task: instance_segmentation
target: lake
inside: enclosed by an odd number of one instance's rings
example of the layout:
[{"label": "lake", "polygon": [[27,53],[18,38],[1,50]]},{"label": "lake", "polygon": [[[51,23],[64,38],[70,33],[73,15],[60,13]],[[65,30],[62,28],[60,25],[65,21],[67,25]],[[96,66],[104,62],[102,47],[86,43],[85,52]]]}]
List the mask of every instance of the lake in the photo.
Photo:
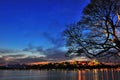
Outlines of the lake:
[{"label": "lake", "polygon": [[0,70],[0,80],[120,80],[120,69],[94,69],[92,70]]}]

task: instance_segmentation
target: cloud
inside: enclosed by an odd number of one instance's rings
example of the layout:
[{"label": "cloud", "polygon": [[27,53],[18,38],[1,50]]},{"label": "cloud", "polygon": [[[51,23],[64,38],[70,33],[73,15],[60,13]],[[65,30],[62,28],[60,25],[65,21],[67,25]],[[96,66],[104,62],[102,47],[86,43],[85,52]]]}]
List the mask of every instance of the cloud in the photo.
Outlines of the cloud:
[{"label": "cloud", "polygon": [[40,52],[44,52],[44,51],[43,47],[39,46],[37,48],[36,46],[36,51]]},{"label": "cloud", "polygon": [[66,60],[65,54],[66,52],[59,49],[48,49],[47,51],[46,49],[47,57],[48,59],[54,61],[60,61],[63,60],[61,61]]},{"label": "cloud", "polygon": [[[28,47],[27,47],[25,51],[25,49],[21,51],[17,51],[9,49],[0,49],[1,51],[0,61],[0,65],[1,65],[5,64],[3,65],[8,64],[25,64],[33,62],[37,62],[46,61],[45,57],[47,56],[42,53],[43,52],[42,47],[38,46],[40,47],[35,47],[32,45],[28,45]],[[7,54],[4,54],[5,53]]]},{"label": "cloud", "polygon": [[[59,48],[53,48],[55,47],[47,49],[43,49],[43,47],[33,47],[36,48],[36,53],[37,51],[40,55],[41,53],[45,56],[43,57],[45,61],[60,61],[63,60],[61,61],[65,60],[66,60],[66,59],[65,55],[66,51]],[[36,58],[36,57],[35,56],[35,58]],[[31,61],[31,60],[30,59],[30,61]],[[40,61],[41,61],[41,60],[40,59]]]},{"label": "cloud", "polygon": [[30,53],[28,55],[32,53],[32,55],[40,56],[45,57],[46,55],[45,56],[45,52],[43,48],[44,47],[38,46],[34,46],[30,44],[29,43],[28,47],[24,48],[23,51],[25,53]]},{"label": "cloud", "polygon": [[49,34],[50,33],[45,32],[42,34],[44,38],[53,44],[56,44],[57,42],[58,41]]},{"label": "cloud", "polygon": [[5,55],[7,56],[2,56],[0,59],[0,65],[13,64],[26,64],[34,62],[42,62],[47,60],[43,57],[31,56],[24,57],[26,56],[24,55]]},{"label": "cloud", "polygon": [[27,55],[23,54],[16,54],[14,55],[5,55],[1,57],[5,58],[9,57],[16,58],[23,58]]},{"label": "cloud", "polygon": [[26,63],[29,64],[27,63],[37,62],[41,62],[48,61],[43,57],[25,57],[27,58],[19,59],[15,59],[18,61],[24,64]]},{"label": "cloud", "polygon": [[0,54],[12,53],[18,52],[17,51],[10,49],[4,49],[0,48]]},{"label": "cloud", "polygon": [[34,53],[35,52],[43,52],[44,51],[42,46],[35,46],[31,44],[33,43],[29,43],[27,47],[22,50],[25,51],[26,51]]},{"label": "cloud", "polygon": [[[55,45],[54,47],[50,47],[51,48],[45,49],[42,46],[35,46],[34,47],[32,46],[32,48],[29,48],[29,45],[28,45],[28,48],[26,48],[27,50],[25,50],[25,51],[27,51],[27,52],[34,52],[34,55],[35,53],[39,53],[40,56],[42,54],[42,55],[45,55],[44,58],[46,61],[51,61],[52,60],[52,61],[56,61],[56,60],[65,60],[67,58],[65,56],[66,51],[64,49],[62,49],[62,46],[61,47],[56,47]],[[24,51],[24,48],[23,51]],[[28,48],[29,48],[29,49]]]},{"label": "cloud", "polygon": [[47,33],[48,34],[44,34],[46,35],[46,39],[54,45],[54,46],[47,49],[41,46],[35,46],[31,43],[27,44],[29,45],[21,51],[14,50],[10,49],[0,49],[0,55],[1,53],[0,60],[0,64],[25,64],[35,62],[51,61],[58,61],[67,59],[65,57],[65,51],[62,49],[61,48],[63,47],[60,40],[51,36]]},{"label": "cloud", "polygon": [[53,47],[60,48],[58,47],[63,47],[64,46],[64,42],[62,37],[60,36],[54,37],[49,34],[50,33],[44,32],[43,35],[44,38],[49,42],[55,46]]},{"label": "cloud", "polygon": [[22,50],[25,51],[30,51],[34,49],[34,47],[30,42],[27,47]]}]

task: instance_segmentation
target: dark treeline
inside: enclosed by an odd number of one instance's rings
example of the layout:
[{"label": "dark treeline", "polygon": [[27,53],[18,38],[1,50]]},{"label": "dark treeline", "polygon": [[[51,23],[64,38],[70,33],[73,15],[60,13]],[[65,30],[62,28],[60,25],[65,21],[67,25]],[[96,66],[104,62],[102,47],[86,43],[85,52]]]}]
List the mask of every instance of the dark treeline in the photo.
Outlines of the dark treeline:
[{"label": "dark treeline", "polygon": [[8,69],[14,70],[16,69],[21,70],[29,70],[31,69],[44,70],[59,69],[71,70],[80,69],[95,69],[108,68],[108,69],[111,68],[120,68],[120,64],[118,65],[106,65],[101,63],[101,64],[96,65],[92,65],[92,66],[87,64],[83,65],[77,64],[71,64],[67,62],[63,62],[65,63],[52,63],[37,65],[29,65],[21,64],[23,65],[17,64],[14,65],[0,66],[1,71],[2,70],[7,70],[5,69],[10,70]]}]

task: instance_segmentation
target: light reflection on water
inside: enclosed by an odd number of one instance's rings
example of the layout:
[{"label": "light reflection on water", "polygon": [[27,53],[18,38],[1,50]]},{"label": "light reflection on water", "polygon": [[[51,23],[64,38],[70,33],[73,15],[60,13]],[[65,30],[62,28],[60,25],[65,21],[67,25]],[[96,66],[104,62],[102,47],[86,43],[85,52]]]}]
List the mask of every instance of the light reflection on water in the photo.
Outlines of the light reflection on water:
[{"label": "light reflection on water", "polygon": [[76,71],[72,70],[74,71],[64,70],[48,70],[50,71],[44,70],[0,70],[0,80],[119,80],[120,78],[120,70],[116,69],[94,69],[92,70],[78,70]]}]

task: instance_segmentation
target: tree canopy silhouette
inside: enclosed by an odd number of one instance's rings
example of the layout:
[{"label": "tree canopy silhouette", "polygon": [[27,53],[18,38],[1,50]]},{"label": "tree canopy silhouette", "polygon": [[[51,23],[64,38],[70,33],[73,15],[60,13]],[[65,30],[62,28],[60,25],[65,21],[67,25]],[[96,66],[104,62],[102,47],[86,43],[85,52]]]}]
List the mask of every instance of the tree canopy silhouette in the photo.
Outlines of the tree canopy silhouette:
[{"label": "tree canopy silhouette", "polygon": [[65,54],[68,56],[75,55],[79,55],[83,54],[88,57],[92,58],[93,57],[114,56],[120,56],[120,22],[120,0],[91,0],[89,4],[83,9],[83,15],[81,19],[78,23],[71,24],[67,26],[66,30],[63,33],[66,41],[67,49],[68,47],[68,52]]}]

